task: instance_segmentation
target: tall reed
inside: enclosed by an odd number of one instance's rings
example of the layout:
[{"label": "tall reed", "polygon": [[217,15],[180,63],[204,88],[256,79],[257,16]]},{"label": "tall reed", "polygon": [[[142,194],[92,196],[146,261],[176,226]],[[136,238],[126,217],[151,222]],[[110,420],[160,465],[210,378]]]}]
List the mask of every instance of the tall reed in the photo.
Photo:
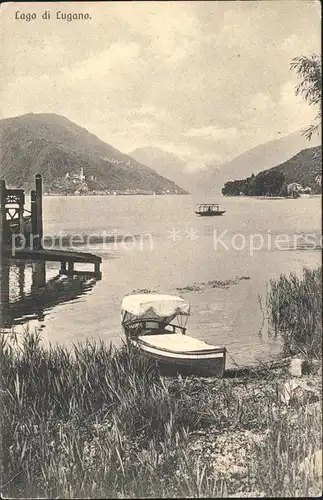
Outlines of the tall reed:
[{"label": "tall reed", "polygon": [[284,353],[287,355],[296,354],[301,352],[311,357],[321,357],[322,353],[322,269],[321,266],[313,270],[304,267],[302,277],[297,276],[296,273],[291,273],[287,276],[283,274],[278,280],[270,279],[267,297],[267,307],[269,314],[269,319],[270,323],[273,328],[273,335],[275,338],[280,337],[283,342]]}]

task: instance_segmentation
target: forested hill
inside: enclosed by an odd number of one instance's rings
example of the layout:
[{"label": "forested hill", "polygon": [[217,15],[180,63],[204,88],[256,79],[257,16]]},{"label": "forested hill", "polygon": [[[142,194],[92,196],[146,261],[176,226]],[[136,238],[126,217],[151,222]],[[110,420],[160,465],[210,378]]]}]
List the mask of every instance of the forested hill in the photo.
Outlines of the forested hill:
[{"label": "forested hill", "polygon": [[236,195],[243,194],[251,196],[273,195],[278,196],[284,194],[286,186],[293,182],[299,183],[304,187],[308,186],[312,189],[312,193],[321,193],[321,184],[318,177],[322,169],[322,146],[304,149],[284,163],[251,176],[245,179],[226,182],[221,192],[225,195]]},{"label": "forested hill", "polygon": [[22,116],[0,120],[0,154],[1,178],[5,179],[8,186],[29,188],[33,183],[34,173],[41,173],[44,179],[45,189],[50,192],[70,194],[98,191],[105,192],[113,190],[119,191],[127,190],[131,193],[141,192],[172,193],[182,194],[187,193],[170,180],[158,174],[152,169],[140,163],[128,155],[124,154],[81,127],[61,115],[45,113],[37,114],[30,113]]}]

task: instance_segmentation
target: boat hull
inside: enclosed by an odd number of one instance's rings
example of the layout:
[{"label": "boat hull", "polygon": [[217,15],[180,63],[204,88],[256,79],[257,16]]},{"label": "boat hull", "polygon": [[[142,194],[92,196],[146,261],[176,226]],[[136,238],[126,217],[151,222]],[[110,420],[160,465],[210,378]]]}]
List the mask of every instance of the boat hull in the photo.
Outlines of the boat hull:
[{"label": "boat hull", "polygon": [[211,213],[205,212],[195,212],[197,215],[202,216],[209,216],[207,217],[214,216],[219,216],[223,215],[226,211],[218,211],[216,212],[209,212]]},{"label": "boat hull", "polygon": [[226,348],[212,348],[212,346],[206,351],[201,351],[181,352],[170,349],[162,349],[146,343],[141,339],[133,339],[130,342],[133,347],[140,351],[141,354],[150,361],[156,363],[167,371],[167,373],[174,373],[197,374],[203,376],[217,376],[222,377],[225,371],[226,353]]}]

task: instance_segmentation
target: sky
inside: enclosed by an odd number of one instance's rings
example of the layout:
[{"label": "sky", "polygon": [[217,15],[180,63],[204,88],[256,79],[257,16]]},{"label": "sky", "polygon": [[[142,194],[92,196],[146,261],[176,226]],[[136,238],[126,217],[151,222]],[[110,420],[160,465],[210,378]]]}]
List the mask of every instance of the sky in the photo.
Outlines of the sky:
[{"label": "sky", "polygon": [[[321,10],[319,2],[303,0],[237,1],[201,1],[172,2],[40,2],[2,4],[0,12],[1,48],[0,119],[30,113],[49,112],[63,115],[123,152],[128,154],[135,148],[151,146],[173,153],[197,170],[224,162],[257,145],[293,132],[309,125],[317,112],[294,92],[298,77],[288,68],[293,57],[315,53],[320,54],[320,30]],[[88,13],[90,19],[57,19],[57,13]],[[43,19],[42,14],[47,10],[51,12],[51,19]],[[22,18],[28,14],[35,14],[30,21]]]}]

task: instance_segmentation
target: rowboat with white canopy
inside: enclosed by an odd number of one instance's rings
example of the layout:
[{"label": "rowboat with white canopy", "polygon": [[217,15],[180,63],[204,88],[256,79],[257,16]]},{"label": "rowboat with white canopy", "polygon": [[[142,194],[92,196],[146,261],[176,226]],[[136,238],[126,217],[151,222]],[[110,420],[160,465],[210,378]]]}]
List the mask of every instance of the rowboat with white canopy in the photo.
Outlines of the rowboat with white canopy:
[{"label": "rowboat with white canopy", "polygon": [[179,371],[198,373],[202,375],[223,375],[225,367],[226,348],[215,346],[186,335],[186,325],[190,310],[190,304],[182,298],[176,296],[156,294],[137,294],[127,296],[123,299],[121,311],[123,329],[129,343],[140,350],[144,355],[160,364],[169,366]]}]

